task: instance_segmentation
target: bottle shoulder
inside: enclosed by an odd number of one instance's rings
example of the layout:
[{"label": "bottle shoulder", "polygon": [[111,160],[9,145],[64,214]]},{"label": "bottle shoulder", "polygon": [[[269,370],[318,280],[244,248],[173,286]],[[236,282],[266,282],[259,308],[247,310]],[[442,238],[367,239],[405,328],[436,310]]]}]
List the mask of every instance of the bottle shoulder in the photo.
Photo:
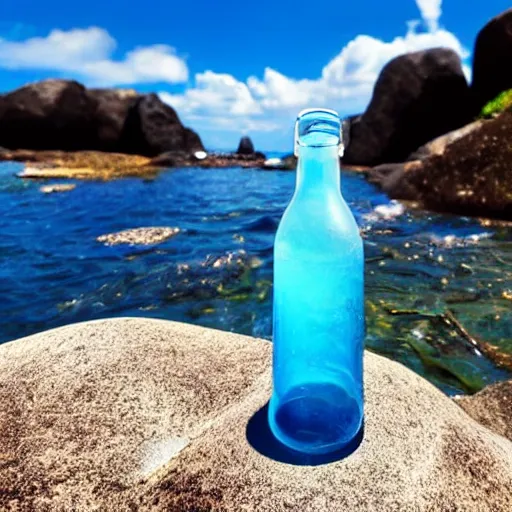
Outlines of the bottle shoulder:
[{"label": "bottle shoulder", "polygon": [[286,210],[279,225],[275,240],[276,254],[284,254],[289,252],[301,250],[306,253],[323,254],[328,258],[329,252],[350,254],[357,258],[363,258],[363,244],[359,229],[353,215],[342,196],[317,204],[311,201],[304,201],[294,198]]}]

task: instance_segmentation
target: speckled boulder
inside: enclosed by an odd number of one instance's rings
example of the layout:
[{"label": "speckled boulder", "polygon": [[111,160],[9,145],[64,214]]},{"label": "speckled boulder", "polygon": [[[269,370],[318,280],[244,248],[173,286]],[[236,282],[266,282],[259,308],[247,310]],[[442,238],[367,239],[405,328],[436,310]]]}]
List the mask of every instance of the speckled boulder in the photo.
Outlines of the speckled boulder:
[{"label": "speckled boulder", "polygon": [[271,387],[271,343],[243,336],[165,321],[138,319],[115,319],[68,326],[0,346],[0,510],[33,511],[229,511],[286,512],[430,511],[462,510],[509,512],[512,508],[512,443],[475,422],[455,403],[417,375],[398,364],[370,353],[365,356],[366,415],[364,437],[358,449],[343,460],[322,461],[303,458],[279,448],[269,436],[265,410]]}]

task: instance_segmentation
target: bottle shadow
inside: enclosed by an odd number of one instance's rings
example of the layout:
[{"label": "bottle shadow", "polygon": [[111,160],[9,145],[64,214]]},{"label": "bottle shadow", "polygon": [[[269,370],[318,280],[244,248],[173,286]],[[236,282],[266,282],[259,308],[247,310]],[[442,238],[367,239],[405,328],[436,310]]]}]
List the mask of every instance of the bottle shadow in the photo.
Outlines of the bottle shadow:
[{"label": "bottle shadow", "polygon": [[271,432],[268,421],[268,401],[264,406],[257,411],[249,420],[246,429],[246,436],[249,443],[257,452],[275,461],[300,466],[317,466],[343,460],[355,452],[360,445],[364,437],[364,421],[358,433],[350,443],[338,451],[326,454],[316,455],[306,454],[290,449],[277,440]]}]

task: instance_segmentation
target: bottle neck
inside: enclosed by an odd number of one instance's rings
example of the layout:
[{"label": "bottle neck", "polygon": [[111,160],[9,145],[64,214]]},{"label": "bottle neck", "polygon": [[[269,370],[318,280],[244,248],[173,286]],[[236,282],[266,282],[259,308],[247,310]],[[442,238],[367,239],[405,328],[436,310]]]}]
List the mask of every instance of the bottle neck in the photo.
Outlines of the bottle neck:
[{"label": "bottle neck", "polygon": [[296,193],[298,194],[312,196],[327,196],[334,195],[341,196],[340,185],[340,164],[338,154],[339,150],[337,145],[319,147],[303,146],[299,148],[297,172]]}]

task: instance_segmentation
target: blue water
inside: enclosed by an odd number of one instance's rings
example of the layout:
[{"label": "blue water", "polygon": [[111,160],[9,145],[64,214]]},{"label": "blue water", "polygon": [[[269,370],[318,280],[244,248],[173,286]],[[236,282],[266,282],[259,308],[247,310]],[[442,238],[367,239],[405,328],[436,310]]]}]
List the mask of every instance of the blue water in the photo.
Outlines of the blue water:
[{"label": "blue water", "polygon": [[[188,169],[169,170],[152,179],[124,179],[108,182],[78,182],[75,191],[45,195],[38,190],[43,183],[15,178],[22,165],[0,163],[0,343],[69,323],[113,316],[141,316],[171,319],[270,338],[272,319],[272,265],[273,241],[278,222],[293,192],[296,173],[235,169],[210,170]],[[342,188],[362,230],[365,242],[366,268],[367,344],[369,348],[408,365],[448,393],[468,392],[511,375],[483,356],[443,322],[441,315],[449,307],[469,331],[512,354],[512,307],[503,296],[512,286],[512,239],[510,229],[485,227],[475,220],[410,211],[400,214],[384,195],[357,174],[342,173]],[[183,232],[164,243],[150,247],[105,246],[95,240],[99,235],[144,226],[178,226]],[[395,310],[415,310],[417,314],[391,314]],[[480,240],[470,237],[484,234]]]}]

